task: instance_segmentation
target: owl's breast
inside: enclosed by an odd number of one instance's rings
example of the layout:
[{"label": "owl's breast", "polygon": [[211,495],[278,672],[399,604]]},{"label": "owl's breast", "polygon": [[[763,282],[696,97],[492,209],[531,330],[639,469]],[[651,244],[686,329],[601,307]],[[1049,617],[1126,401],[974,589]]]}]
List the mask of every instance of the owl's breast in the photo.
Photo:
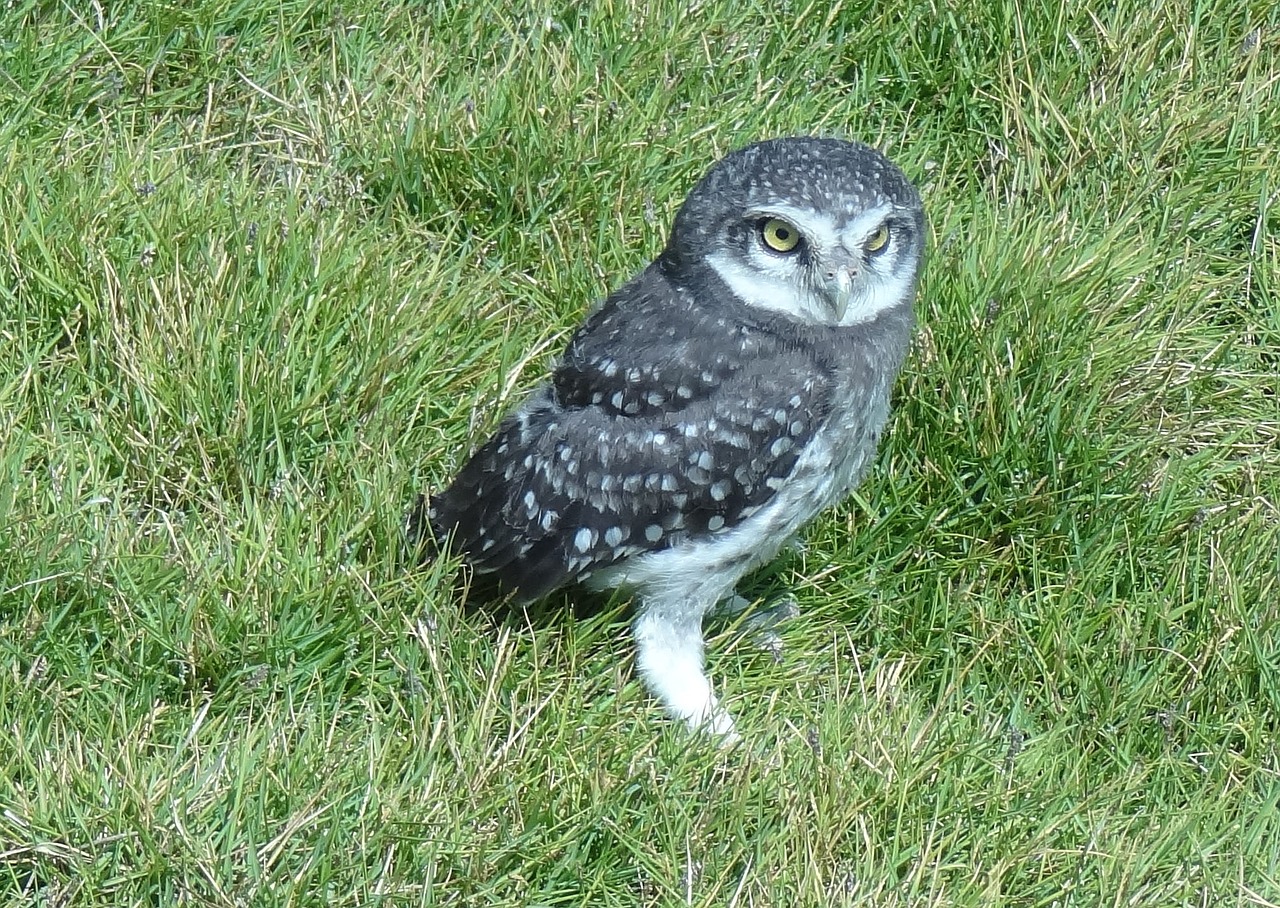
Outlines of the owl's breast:
[{"label": "owl's breast", "polygon": [[831,413],[796,466],[794,475],[798,492],[804,494],[805,502],[815,513],[842,501],[862,479],[872,463],[889,413],[888,382],[875,382],[869,386],[845,387],[837,397]]}]

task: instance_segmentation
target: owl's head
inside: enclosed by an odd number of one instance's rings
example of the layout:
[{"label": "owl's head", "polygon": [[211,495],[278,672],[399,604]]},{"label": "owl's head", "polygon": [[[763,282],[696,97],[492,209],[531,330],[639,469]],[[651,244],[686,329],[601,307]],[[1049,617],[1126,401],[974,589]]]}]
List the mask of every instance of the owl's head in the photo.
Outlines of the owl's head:
[{"label": "owl's head", "polygon": [[923,257],[924,215],[919,194],[897,166],[870,146],[831,138],[790,137],[761,142],[732,153],[716,163],[688,195],[677,216],[661,262],[678,277],[681,270],[710,268],[743,302],[809,322],[831,325],[850,325],[870,320],[889,308],[910,306]]}]

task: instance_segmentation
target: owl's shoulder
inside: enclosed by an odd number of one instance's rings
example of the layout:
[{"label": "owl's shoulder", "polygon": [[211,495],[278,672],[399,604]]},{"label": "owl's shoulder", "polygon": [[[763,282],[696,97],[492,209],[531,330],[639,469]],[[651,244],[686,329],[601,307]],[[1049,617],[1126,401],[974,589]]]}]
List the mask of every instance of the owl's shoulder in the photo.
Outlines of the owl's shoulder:
[{"label": "owl's shoulder", "polygon": [[606,299],[575,332],[551,378],[557,402],[564,407],[598,406],[628,417],[682,409],[739,384],[789,386],[801,379],[830,373],[829,352],[804,335],[789,331],[766,314],[756,313],[727,293],[698,292],[670,281],[657,266],[651,267]]}]

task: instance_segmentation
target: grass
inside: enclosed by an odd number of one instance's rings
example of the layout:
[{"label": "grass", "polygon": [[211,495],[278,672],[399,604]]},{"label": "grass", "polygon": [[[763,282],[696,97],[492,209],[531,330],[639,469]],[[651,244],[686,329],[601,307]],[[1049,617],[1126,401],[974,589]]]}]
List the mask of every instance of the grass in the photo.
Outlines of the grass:
[{"label": "grass", "polygon": [[[37,905],[490,905],[1263,906],[1280,904],[1280,12],[1267,2],[962,3],[590,4],[238,2],[84,5],[15,0],[0,13],[0,902]],[[623,610],[502,622],[461,613],[446,564],[410,571],[399,561],[399,517],[416,490],[441,485],[506,407],[543,374],[577,318],[657,252],[680,197],[716,155],[757,138],[791,132],[854,136],[880,144],[922,185],[933,230],[917,335],[877,470],[853,499],[811,528],[806,548],[763,574],[756,595],[795,590],[805,615],[787,626],[781,663],[717,630],[710,665],[750,744],[723,754],[669,726],[632,676]]]}]

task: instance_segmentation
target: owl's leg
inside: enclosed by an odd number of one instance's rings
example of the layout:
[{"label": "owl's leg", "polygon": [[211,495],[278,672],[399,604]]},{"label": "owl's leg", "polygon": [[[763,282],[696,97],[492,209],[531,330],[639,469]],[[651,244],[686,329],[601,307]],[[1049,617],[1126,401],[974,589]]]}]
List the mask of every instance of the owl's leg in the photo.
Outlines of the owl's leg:
[{"label": "owl's leg", "polygon": [[642,603],[634,628],[637,650],[637,665],[647,687],[662,703],[670,715],[686,722],[692,730],[705,730],[721,738],[724,744],[738,740],[732,719],[713,694],[710,681],[704,670],[704,644],[701,625],[702,610],[687,607],[672,609],[658,608]]},{"label": "owl's leg", "polygon": [[[786,621],[796,618],[800,613],[798,604],[794,597],[788,595],[770,605],[759,608],[743,622],[743,633],[750,635],[757,646],[770,654],[775,662],[781,662],[784,645],[777,628]],[[717,611],[726,616],[733,617],[740,615],[750,607],[751,601],[735,593],[717,605]]]}]

